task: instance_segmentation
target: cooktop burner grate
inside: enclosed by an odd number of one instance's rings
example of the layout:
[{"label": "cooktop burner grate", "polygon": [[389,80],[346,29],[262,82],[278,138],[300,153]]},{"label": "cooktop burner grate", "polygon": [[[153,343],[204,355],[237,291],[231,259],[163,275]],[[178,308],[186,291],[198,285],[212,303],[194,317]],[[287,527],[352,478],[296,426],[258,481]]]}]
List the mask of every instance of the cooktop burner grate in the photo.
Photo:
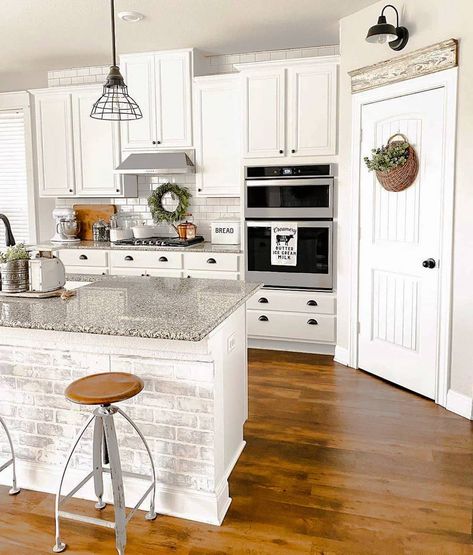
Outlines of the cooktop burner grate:
[{"label": "cooktop burner grate", "polygon": [[115,245],[147,246],[159,246],[182,247],[186,247],[203,242],[204,238],[201,236],[197,236],[192,239],[181,239],[177,237],[152,237],[141,239],[131,238],[133,239],[120,240],[113,243]]}]

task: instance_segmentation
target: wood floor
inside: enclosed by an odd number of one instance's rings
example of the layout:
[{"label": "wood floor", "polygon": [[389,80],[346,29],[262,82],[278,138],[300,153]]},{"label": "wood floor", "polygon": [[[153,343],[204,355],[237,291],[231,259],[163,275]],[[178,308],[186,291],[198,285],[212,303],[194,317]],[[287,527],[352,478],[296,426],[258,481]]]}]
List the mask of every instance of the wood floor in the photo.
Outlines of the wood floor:
[{"label": "wood floor", "polygon": [[[369,375],[333,363],[329,357],[253,350],[250,354],[250,417],[245,434],[248,444],[231,477],[230,485],[233,501],[222,528],[166,517],[149,524],[138,514],[129,525],[127,554],[262,555],[312,554],[473,554],[471,530],[473,483],[473,428],[470,422],[440,408],[429,401],[385,383]],[[6,488],[0,488],[0,554],[48,554],[53,541],[53,497],[48,495],[25,491],[15,498],[7,497]],[[115,554],[112,531],[65,521],[62,532],[70,554]],[[91,504],[73,502],[83,509]]]}]

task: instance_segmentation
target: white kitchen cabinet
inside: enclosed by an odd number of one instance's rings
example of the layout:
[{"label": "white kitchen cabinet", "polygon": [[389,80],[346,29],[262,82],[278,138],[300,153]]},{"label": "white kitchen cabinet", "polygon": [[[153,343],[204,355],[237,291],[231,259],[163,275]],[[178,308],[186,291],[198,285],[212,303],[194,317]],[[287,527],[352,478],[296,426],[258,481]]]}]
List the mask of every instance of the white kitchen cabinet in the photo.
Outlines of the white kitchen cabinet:
[{"label": "white kitchen cabinet", "polygon": [[243,94],[243,157],[248,158],[290,158],[336,155],[336,121],[338,57],[331,57],[277,61],[264,63],[239,64],[235,67],[241,71]]},{"label": "white kitchen cabinet", "polygon": [[243,73],[243,156],[251,158],[264,157],[280,157],[285,155],[285,68],[262,69]]},{"label": "white kitchen cabinet", "polygon": [[235,280],[240,280],[240,274],[235,272],[221,271],[216,272],[206,271],[189,270],[185,270],[183,275],[187,278],[212,279]]},{"label": "white kitchen cabinet", "polygon": [[198,196],[234,197],[240,196],[241,170],[241,103],[240,80],[238,75],[220,75],[195,78],[193,88],[195,141],[196,153],[196,172],[197,192]]},{"label": "white kitchen cabinet", "polygon": [[288,142],[286,146],[290,151],[291,156],[307,156],[330,155],[336,153],[336,105],[337,97],[336,93],[337,67],[333,64],[318,64],[314,64],[288,67]]},{"label": "white kitchen cabinet", "polygon": [[95,85],[86,87],[70,87],[46,89],[31,91],[35,100],[36,141],[39,189],[40,197],[108,197],[137,196],[137,182],[114,174],[114,168],[120,163],[121,157],[120,135],[117,123],[90,119],[90,112],[94,103],[102,93],[102,87]]},{"label": "white kitchen cabinet", "polygon": [[214,253],[202,252],[196,253],[186,252],[184,255],[184,266],[185,270],[193,270],[213,272],[225,271],[238,272],[239,268],[239,255],[230,253]]},{"label": "white kitchen cabinet", "polygon": [[192,147],[191,90],[192,58],[192,50],[179,50],[174,51],[132,54],[120,56],[121,68],[131,96],[138,104],[143,114],[143,119],[126,122],[122,125],[122,145],[124,150],[150,150]]},{"label": "white kitchen cabinet", "polygon": [[75,192],[74,158],[72,131],[72,101],[71,94],[67,92],[51,93],[46,92],[35,96],[36,143],[37,151],[39,191],[40,196],[73,196]]}]

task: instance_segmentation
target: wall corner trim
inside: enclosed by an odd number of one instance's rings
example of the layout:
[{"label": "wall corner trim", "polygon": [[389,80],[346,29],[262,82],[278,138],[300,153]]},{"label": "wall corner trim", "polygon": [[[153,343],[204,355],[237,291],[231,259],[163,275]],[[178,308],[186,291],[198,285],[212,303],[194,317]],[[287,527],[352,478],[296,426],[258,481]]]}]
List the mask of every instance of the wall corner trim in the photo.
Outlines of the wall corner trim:
[{"label": "wall corner trim", "polygon": [[470,420],[473,420],[473,398],[467,396],[463,394],[456,392],[449,388],[447,395],[447,400],[446,409]]},{"label": "wall corner trim", "polygon": [[335,349],[334,361],[340,364],[347,366],[349,366],[349,353],[348,349],[345,348],[337,345]]}]

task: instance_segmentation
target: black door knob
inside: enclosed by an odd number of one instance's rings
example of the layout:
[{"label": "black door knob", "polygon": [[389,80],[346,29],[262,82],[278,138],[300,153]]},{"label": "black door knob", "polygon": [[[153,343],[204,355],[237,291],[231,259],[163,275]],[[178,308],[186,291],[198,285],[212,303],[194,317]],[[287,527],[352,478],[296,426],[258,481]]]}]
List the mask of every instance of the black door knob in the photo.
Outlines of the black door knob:
[{"label": "black door knob", "polygon": [[423,261],[422,264],[424,268],[432,269],[436,267],[436,262],[433,258],[429,258],[429,259]]}]

